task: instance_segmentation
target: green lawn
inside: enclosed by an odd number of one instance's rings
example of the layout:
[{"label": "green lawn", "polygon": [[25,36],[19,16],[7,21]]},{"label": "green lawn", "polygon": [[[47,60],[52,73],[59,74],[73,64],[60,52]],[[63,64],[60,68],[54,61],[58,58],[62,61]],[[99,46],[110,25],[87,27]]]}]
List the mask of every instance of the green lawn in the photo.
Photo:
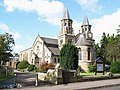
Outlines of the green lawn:
[{"label": "green lawn", "polygon": [[[89,72],[85,73],[80,73],[80,76],[94,76],[96,74],[93,72]],[[98,77],[99,76],[103,75],[103,73],[97,73]]]},{"label": "green lawn", "polygon": [[5,75],[1,77],[0,76],[0,81],[12,78],[15,76],[12,74],[11,74],[7,76]]}]

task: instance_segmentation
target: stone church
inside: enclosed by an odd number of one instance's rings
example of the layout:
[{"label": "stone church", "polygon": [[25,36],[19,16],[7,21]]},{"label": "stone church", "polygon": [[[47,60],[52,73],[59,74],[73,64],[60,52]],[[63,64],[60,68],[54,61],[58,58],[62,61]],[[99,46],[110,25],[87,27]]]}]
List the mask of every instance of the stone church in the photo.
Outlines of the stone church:
[{"label": "stone church", "polygon": [[69,42],[73,44],[77,47],[79,51],[78,53],[79,63],[78,63],[82,68],[84,71],[88,71],[88,65],[94,61],[95,59],[95,40],[93,38],[93,33],[91,31],[91,25],[89,23],[87,16],[84,17],[83,23],[81,27],[82,32],[80,34],[80,32],[76,35],[74,34],[74,30],[72,26],[73,21],[70,17],[68,10],[67,8],[64,13],[64,15],[61,21],[61,25],[60,32],[58,38],[59,39],[54,39],[45,37],[41,37],[40,35],[37,36],[31,48],[29,48],[20,52],[20,56],[19,60],[28,60],[29,63],[32,64],[36,65],[38,67],[44,62],[52,63],[56,64],[60,62],[59,56],[60,54],[60,50],[65,43]]}]

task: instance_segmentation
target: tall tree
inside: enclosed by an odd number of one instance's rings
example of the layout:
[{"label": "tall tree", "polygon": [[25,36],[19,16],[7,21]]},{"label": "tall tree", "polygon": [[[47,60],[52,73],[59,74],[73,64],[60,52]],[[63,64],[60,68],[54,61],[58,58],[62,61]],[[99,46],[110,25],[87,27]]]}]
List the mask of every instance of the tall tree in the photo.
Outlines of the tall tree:
[{"label": "tall tree", "polygon": [[8,33],[4,33],[6,34],[1,34],[0,37],[0,59],[1,65],[3,61],[4,62],[9,61],[11,56],[12,56],[12,55],[11,51],[12,53],[12,48],[15,43],[12,35]]},{"label": "tall tree", "polygon": [[107,52],[107,61],[111,62],[112,61],[120,60],[120,54],[119,43],[119,39],[120,37],[117,35],[116,37],[113,33],[113,35],[109,37],[108,42],[107,48],[105,49],[107,49],[106,54]]},{"label": "tall tree", "polygon": [[72,70],[76,70],[78,67],[78,51],[77,47],[76,47],[70,43],[66,43],[68,44],[65,44],[62,48],[60,52],[60,65],[65,69]]},{"label": "tall tree", "polygon": [[102,58],[103,56],[106,61],[106,50],[108,42],[108,41],[107,37],[105,33],[104,32],[101,40],[100,43],[101,44],[100,51]]},{"label": "tall tree", "polygon": [[96,55],[96,57],[101,57],[101,54],[100,49],[101,49],[98,43],[95,45]]}]

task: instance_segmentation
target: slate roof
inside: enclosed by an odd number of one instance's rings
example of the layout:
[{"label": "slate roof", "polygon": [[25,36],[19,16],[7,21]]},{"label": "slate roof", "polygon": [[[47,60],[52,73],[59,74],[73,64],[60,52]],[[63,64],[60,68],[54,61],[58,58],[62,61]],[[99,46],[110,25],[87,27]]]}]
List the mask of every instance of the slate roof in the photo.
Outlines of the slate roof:
[{"label": "slate roof", "polygon": [[70,17],[68,9],[66,8],[65,12],[64,13],[63,19],[70,19]]},{"label": "slate roof", "polygon": [[82,26],[83,25],[89,25],[89,22],[87,16],[85,16],[83,22]]},{"label": "slate roof", "polygon": [[58,39],[47,38],[45,37],[41,37],[44,41],[45,44],[52,53],[54,55],[60,55],[60,51],[58,47]]},{"label": "slate roof", "polygon": [[83,46],[87,45],[87,46],[91,45],[82,34],[80,34],[77,41],[75,45],[78,46]]},{"label": "slate roof", "polygon": [[58,46],[58,39],[54,39],[45,37],[41,37],[44,41],[45,42],[51,44],[57,44]]}]

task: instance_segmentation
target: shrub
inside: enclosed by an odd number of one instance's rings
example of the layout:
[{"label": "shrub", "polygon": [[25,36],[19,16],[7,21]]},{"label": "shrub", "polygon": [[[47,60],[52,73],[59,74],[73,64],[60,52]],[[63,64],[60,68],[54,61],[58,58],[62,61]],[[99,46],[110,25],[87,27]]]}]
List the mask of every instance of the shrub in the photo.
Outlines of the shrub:
[{"label": "shrub", "polygon": [[40,67],[40,68],[37,69],[37,72],[46,72],[45,69],[44,69]]},{"label": "shrub", "polygon": [[54,69],[55,65],[51,63],[50,63],[46,66],[46,70],[50,69]]},{"label": "shrub", "polygon": [[78,66],[78,48],[73,45],[74,44],[68,43],[66,44],[64,44],[60,51],[60,63],[61,67],[67,70],[77,70]]},{"label": "shrub", "polygon": [[39,69],[41,69],[39,71],[47,72],[48,69],[54,69],[55,65],[51,63],[47,64],[49,63],[45,63],[41,64]]},{"label": "shrub", "polygon": [[90,65],[88,66],[89,72],[95,72],[95,65]]},{"label": "shrub", "polygon": [[29,65],[28,61],[24,60],[20,62],[17,67],[19,69],[24,69],[28,67]]},{"label": "shrub", "polygon": [[36,70],[36,69],[35,65],[31,64],[28,66],[28,71],[32,71]]},{"label": "shrub", "polygon": [[77,72],[78,77],[79,76],[81,71],[82,71],[81,68],[82,67],[78,65]]},{"label": "shrub", "polygon": [[114,61],[111,63],[110,72],[115,73],[120,73],[120,62],[118,61]]}]

